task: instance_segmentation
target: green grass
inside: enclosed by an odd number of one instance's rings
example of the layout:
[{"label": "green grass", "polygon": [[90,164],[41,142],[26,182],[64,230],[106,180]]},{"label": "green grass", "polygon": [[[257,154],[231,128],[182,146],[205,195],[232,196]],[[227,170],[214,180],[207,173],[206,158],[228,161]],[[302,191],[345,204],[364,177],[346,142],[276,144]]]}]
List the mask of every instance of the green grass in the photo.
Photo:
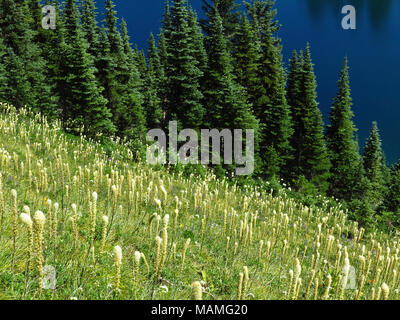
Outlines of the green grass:
[{"label": "green grass", "polygon": [[[346,216],[340,207],[328,208],[328,201],[320,208],[309,208],[290,198],[285,190],[274,196],[255,187],[240,188],[223,179],[217,179],[210,173],[203,178],[168,172],[162,168],[152,168],[145,164],[132,162],[132,155],[124,145],[114,142],[110,156],[97,144],[82,137],[73,138],[62,133],[59,124],[49,124],[43,117],[30,115],[26,110],[17,111],[6,105],[0,105],[0,112],[0,220],[0,299],[190,299],[192,295],[192,282],[201,281],[203,289],[203,299],[237,299],[240,275],[248,266],[249,284],[242,283],[242,299],[340,299],[347,250],[350,265],[355,268],[356,288],[343,290],[343,299],[369,299],[375,291],[374,297],[385,298],[381,288],[384,282],[390,287],[388,298],[398,299],[399,239],[397,235],[389,236],[378,232],[367,234]],[[38,209],[45,214],[43,250],[41,254],[35,249],[30,260],[28,230],[18,217],[28,205],[32,218]],[[38,257],[42,254],[44,266],[52,266],[56,271],[56,289],[38,289]],[[156,275],[156,235],[165,239],[163,220],[169,214],[165,262]],[[120,287],[116,288],[117,271],[113,251],[118,244],[123,250]],[[13,225],[14,206],[11,189],[17,190],[17,215],[15,251]],[[91,249],[93,206],[93,191],[98,194],[95,217],[94,241]],[[103,215],[108,216],[109,221],[104,250],[100,250],[103,231]],[[147,258],[148,268],[142,259],[137,273],[134,260],[135,251],[139,251]],[[72,203],[77,205],[77,238],[75,242]],[[54,203],[60,205],[57,214],[57,238],[54,242]],[[296,270],[296,263],[300,263],[301,273],[291,281],[291,270]],[[189,237],[191,241],[182,265],[183,249]],[[333,278],[327,295],[323,296],[327,291],[328,275]],[[367,261],[363,267],[361,255]],[[157,234],[157,215],[160,219]]]}]

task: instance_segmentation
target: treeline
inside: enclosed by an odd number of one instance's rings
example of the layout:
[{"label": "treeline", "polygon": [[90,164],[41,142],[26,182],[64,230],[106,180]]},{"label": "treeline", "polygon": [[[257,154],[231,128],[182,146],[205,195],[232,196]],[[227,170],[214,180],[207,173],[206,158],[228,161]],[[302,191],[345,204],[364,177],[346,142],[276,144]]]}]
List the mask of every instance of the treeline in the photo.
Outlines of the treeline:
[{"label": "treeline", "polygon": [[[232,0],[203,0],[205,19],[199,20],[196,13],[185,0],[167,0],[160,33],[155,37],[150,34],[147,54],[131,45],[125,21],[118,22],[112,0],[106,0],[103,19],[97,15],[94,0],[66,0],[62,2],[33,0],[0,0],[0,98],[18,107],[26,105],[52,119],[60,119],[66,131],[83,134],[97,139],[116,135],[129,141],[135,150],[144,150],[146,130],[154,128],[167,129],[168,121],[177,120],[179,128],[254,129],[256,133],[256,170],[253,177],[262,180],[281,181],[306,194],[326,194],[344,201],[360,222],[367,226],[381,220],[396,225],[400,208],[400,163],[389,169],[386,164],[377,125],[373,123],[370,135],[361,156],[354,124],[347,58],[339,76],[337,96],[333,100],[328,126],[324,126],[317,100],[317,83],[313,68],[310,46],[293,53],[288,70],[284,66],[281,41],[276,34],[279,29],[273,0],[255,0],[238,5]],[[52,4],[57,9],[57,22],[55,31],[42,29],[42,4]],[[220,166],[219,172],[229,172],[230,168]]]}]

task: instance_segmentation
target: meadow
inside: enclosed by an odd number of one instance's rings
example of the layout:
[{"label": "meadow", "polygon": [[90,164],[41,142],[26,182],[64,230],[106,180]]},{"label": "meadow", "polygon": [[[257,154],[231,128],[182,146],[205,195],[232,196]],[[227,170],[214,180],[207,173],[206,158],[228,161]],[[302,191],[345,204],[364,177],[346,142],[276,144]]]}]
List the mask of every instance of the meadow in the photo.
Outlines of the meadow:
[{"label": "meadow", "polygon": [[[63,133],[59,122],[49,123],[43,116],[32,114],[25,109],[16,110],[10,105],[0,104],[0,299],[64,299],[68,300],[105,299],[153,300],[164,299],[228,299],[257,300],[294,299],[299,300],[318,299],[399,299],[399,234],[388,235],[378,231],[367,233],[349,218],[339,205],[331,207],[327,199],[321,207],[308,207],[292,199],[285,189],[276,194],[253,187],[240,187],[210,173],[203,177],[170,172],[162,167],[151,167],[144,163],[133,161],[133,154],[119,141],[115,141],[108,154],[101,145],[83,137],[72,137]],[[55,283],[49,289],[49,268],[55,271]]]}]

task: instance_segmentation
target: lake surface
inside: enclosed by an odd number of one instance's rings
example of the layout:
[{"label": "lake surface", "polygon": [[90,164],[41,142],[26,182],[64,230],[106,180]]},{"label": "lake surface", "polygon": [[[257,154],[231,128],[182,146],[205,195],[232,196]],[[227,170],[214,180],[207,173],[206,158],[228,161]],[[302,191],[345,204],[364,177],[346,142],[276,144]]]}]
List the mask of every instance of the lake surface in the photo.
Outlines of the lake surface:
[{"label": "lake surface", "polygon": [[[336,84],[345,54],[349,59],[352,93],[354,103],[355,123],[359,130],[360,147],[364,146],[372,121],[376,120],[380,129],[386,156],[389,164],[396,162],[400,156],[400,133],[399,129],[400,100],[400,0],[277,0],[278,18],[282,26],[279,34],[283,41],[285,62],[287,62],[293,50],[303,48],[310,41],[318,84],[318,99],[326,122],[332,99],[337,92]],[[139,48],[146,49],[149,32],[158,33],[164,6],[164,0],[114,0],[119,17],[124,17],[127,22],[132,40]],[[348,4],[354,5],[357,11],[357,30],[343,30],[341,26],[342,15],[341,8]],[[190,4],[201,14],[201,0],[189,0]],[[102,9],[104,1],[98,1],[98,7]]]}]

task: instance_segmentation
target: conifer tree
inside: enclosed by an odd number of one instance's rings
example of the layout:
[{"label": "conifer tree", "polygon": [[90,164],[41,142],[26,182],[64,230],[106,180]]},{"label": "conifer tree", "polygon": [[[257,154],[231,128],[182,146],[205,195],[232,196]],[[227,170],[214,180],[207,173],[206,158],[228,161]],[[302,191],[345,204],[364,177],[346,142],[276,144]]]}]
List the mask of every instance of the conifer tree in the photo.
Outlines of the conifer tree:
[{"label": "conifer tree", "polygon": [[[10,79],[15,88],[10,88],[9,92],[13,92],[18,95],[14,97],[10,96],[7,98],[9,102],[14,103],[16,107],[26,105],[36,112],[41,112],[47,116],[52,117],[56,115],[56,97],[52,95],[52,89],[51,82],[46,80],[46,76],[44,72],[46,63],[42,56],[41,48],[37,45],[38,35],[38,30],[33,28],[35,27],[34,19],[37,15],[35,11],[30,12],[29,3],[25,1],[18,2],[7,0],[0,1],[0,28],[5,46],[11,49],[6,51],[6,55],[11,54],[4,60],[11,64],[4,67],[8,70],[14,67],[21,73],[21,67],[23,75],[19,75],[14,79]],[[10,82],[7,86],[11,86]]]},{"label": "conifer tree", "polygon": [[391,180],[391,169],[392,168],[388,167],[385,153],[382,150],[382,174],[385,188],[388,186]]},{"label": "conifer tree", "polygon": [[340,78],[338,82],[338,91],[337,95],[334,99],[331,109],[329,119],[330,124],[327,126],[326,135],[327,145],[332,166],[331,168],[330,185],[329,194],[340,199],[349,200],[353,198],[354,189],[358,182],[359,164],[361,160],[357,147],[355,139],[355,132],[357,131],[352,120],[354,115],[351,109],[352,103],[351,93],[349,79],[349,71],[347,58],[345,58],[344,65],[341,71]]},{"label": "conifer tree", "polygon": [[[46,35],[46,31],[42,26],[42,21],[43,17],[42,12],[41,1],[39,0],[27,0],[27,2],[30,14],[30,25],[31,29],[35,32],[34,37],[37,42],[38,43],[42,43],[45,41]],[[28,17],[25,18],[29,19]]]},{"label": "conifer tree", "polygon": [[136,65],[141,79],[144,79],[145,77],[146,72],[147,68],[146,56],[144,51],[142,50],[138,51],[137,51],[135,55],[135,59],[134,59],[136,63],[135,63]]},{"label": "conifer tree", "polygon": [[[279,175],[285,178],[289,176],[288,169],[288,161],[292,159],[292,149],[290,142],[293,133],[292,120],[289,106],[286,99],[285,84],[286,78],[279,46],[274,45],[274,39],[271,33],[269,37],[265,37],[262,44],[263,49],[259,71],[259,77],[264,91],[260,91],[255,102],[255,110],[259,112],[259,120],[262,125],[261,146],[260,150],[264,161],[264,168],[268,176]],[[275,166],[279,171],[272,170]]]},{"label": "conifer tree", "polygon": [[[248,94],[249,102],[253,103],[261,88],[260,79],[258,76],[260,66],[261,54],[261,48],[258,37],[250,24],[249,23],[246,16],[242,15],[241,21],[238,29],[237,40],[237,44],[235,48],[235,70],[237,82],[245,88]],[[258,116],[261,112],[257,112]]]},{"label": "conifer tree", "polygon": [[116,14],[118,13],[114,10],[115,6],[112,0],[106,0],[105,11],[106,9],[106,14],[105,21],[107,28],[107,34],[109,42],[110,48],[110,52],[113,54],[117,54],[121,52],[122,50],[122,41],[120,33],[118,32],[117,25],[117,19]]},{"label": "conifer tree", "polygon": [[98,48],[99,46],[99,28],[97,25],[97,17],[95,4],[95,0],[82,0],[81,7],[81,23],[85,38],[88,44],[88,48],[87,50],[96,60],[98,56],[99,52]]},{"label": "conifer tree", "polygon": [[143,96],[141,92],[143,84],[138,70],[134,62],[134,55],[128,34],[126,22],[122,19],[121,30],[123,53],[125,57],[125,69],[121,70],[126,72],[121,74],[121,83],[125,84],[126,90],[123,100],[123,104],[124,108],[120,118],[120,122],[118,127],[121,131],[120,133],[130,139],[135,139],[144,142],[146,131],[146,119],[143,107]]},{"label": "conifer tree", "polygon": [[353,183],[352,187],[350,201],[360,200],[364,202],[368,202],[368,204],[370,200],[369,195],[371,188],[371,184],[366,176],[362,157],[360,154],[358,135],[356,135],[354,140],[356,153],[358,154],[359,160],[357,164],[357,169],[354,176],[354,180],[355,184]]},{"label": "conifer tree", "polygon": [[189,11],[189,20],[190,36],[192,40],[195,59],[198,61],[198,67],[203,74],[205,73],[208,65],[208,59],[204,44],[204,37],[200,26],[199,25],[197,16],[196,12],[191,9]]},{"label": "conifer tree", "polygon": [[162,114],[160,94],[160,90],[162,81],[164,81],[164,75],[163,70],[161,66],[160,61],[153,34],[151,33],[148,46],[148,65],[145,82],[144,101],[145,109],[146,113],[147,125],[150,128],[160,128],[162,121]]},{"label": "conifer tree", "polygon": [[117,113],[118,107],[121,103],[116,87],[118,86],[117,79],[117,74],[115,61],[111,52],[109,41],[105,28],[101,28],[99,36],[99,55],[95,62],[95,66],[97,70],[96,75],[97,80],[100,86],[104,88],[102,95],[106,98],[107,102],[107,107],[110,111],[112,115],[112,121],[114,124],[117,123],[118,115]]},{"label": "conifer tree", "polygon": [[[121,84],[120,80],[121,74],[127,71],[122,69],[126,68],[126,58],[123,51],[121,36],[117,28],[117,21],[116,12],[114,9],[115,6],[111,0],[106,0],[105,13],[105,18],[104,20],[106,28],[107,42],[109,43],[105,47],[103,43],[103,49],[107,50],[109,54],[108,63],[103,65],[108,68],[103,70],[98,71],[104,75],[99,76],[109,82],[101,83],[105,89],[105,97],[108,101],[108,108],[112,114],[112,122],[117,126],[117,132],[121,132],[121,128],[118,125],[122,117],[124,117],[123,95],[125,94],[125,86]],[[107,72],[107,75],[103,74]]]},{"label": "conifer tree", "polygon": [[145,122],[145,116],[143,108],[143,102],[141,73],[138,70],[137,62],[135,62],[135,54],[131,47],[127,30],[127,26],[124,20],[122,20],[121,27],[121,34],[118,30],[116,12],[114,9],[115,6],[111,0],[106,0],[106,16],[105,20],[107,32],[108,44],[102,48],[109,53],[109,60],[103,60],[103,67],[106,68],[99,71],[104,75],[99,76],[107,83],[102,83],[106,89],[106,97],[109,102],[108,106],[112,113],[112,118],[117,130],[118,135],[125,138],[143,141],[146,129]]},{"label": "conifer tree", "polygon": [[172,0],[165,0],[164,12],[163,15],[161,32],[166,42],[170,39],[170,37],[172,30],[172,19],[170,5],[170,1]]},{"label": "conifer tree", "polygon": [[[47,82],[51,88],[51,95],[57,104],[57,112],[54,116],[60,117],[59,111],[60,107],[59,94],[60,77],[63,77],[59,71],[60,66],[63,55],[61,45],[64,40],[64,34],[65,32],[59,2],[58,0],[46,0],[44,4],[54,6],[56,13],[56,29],[50,29],[46,30],[41,27],[41,18],[36,25],[38,33],[37,43],[42,50],[42,56],[46,63],[44,70]],[[36,8],[37,16],[42,16],[41,9],[40,7]]]},{"label": "conifer tree", "polygon": [[168,78],[169,80],[168,59],[169,55],[167,49],[166,34],[163,30],[159,35],[158,47],[157,50],[160,62],[160,76],[158,76],[158,95],[160,98],[160,104],[163,115],[163,120],[165,120],[165,116],[167,111],[168,105],[167,95],[168,93]]},{"label": "conifer tree", "polygon": [[376,122],[373,122],[371,130],[365,146],[363,152],[363,160],[365,172],[366,176],[370,182],[372,187],[372,193],[370,201],[373,203],[376,209],[383,199],[383,197],[385,190],[385,175],[386,165],[383,164],[384,154],[381,145],[381,141],[378,126]]},{"label": "conifer tree", "polygon": [[222,18],[219,15],[218,11],[214,11],[214,16],[210,23],[212,28],[214,29],[214,33],[210,36],[207,37],[210,45],[209,52],[209,68],[206,77],[206,87],[205,96],[206,106],[212,106],[212,108],[208,108],[206,124],[208,127],[219,128],[223,128],[231,124],[227,118],[227,113],[230,109],[230,106],[234,104],[234,98],[232,94],[237,87],[237,85],[234,81],[232,64],[232,59],[228,51],[226,39],[223,32]]},{"label": "conifer tree", "polygon": [[169,0],[165,0],[165,7],[162,22],[162,26],[159,35],[159,44],[158,48],[160,59],[160,63],[163,70],[164,75],[168,78],[169,71],[167,70],[168,66],[169,56],[168,49],[168,45],[172,28],[172,24]]},{"label": "conifer tree", "polygon": [[107,101],[101,94],[103,88],[98,86],[94,73],[93,58],[87,53],[85,44],[83,34],[78,23],[78,11],[74,0],[67,0],[64,12],[64,23],[66,31],[66,41],[62,45],[64,54],[60,68],[60,74],[65,76],[61,79],[60,94],[60,101],[62,101],[62,113],[64,124],[68,128],[76,129],[83,125],[85,126],[85,134],[93,137],[99,134],[109,135],[115,133],[115,128],[111,121],[111,115],[106,105]]},{"label": "conifer tree", "polygon": [[166,42],[165,33],[163,32],[159,34],[158,51],[160,60],[160,64],[162,72],[163,77],[159,84],[159,95],[161,103],[161,108],[164,114],[166,113],[168,106],[167,108],[168,79],[169,79],[168,60],[167,44]]},{"label": "conifer tree", "polygon": [[228,40],[227,45],[229,50],[231,47],[231,43],[236,33],[236,27],[239,22],[239,16],[240,14],[237,9],[240,7],[235,0],[202,0],[203,4],[202,8],[207,18],[205,19],[201,19],[200,23],[203,29],[207,36],[211,36],[214,31],[212,20],[215,14],[215,11],[218,11],[222,21],[225,38]]},{"label": "conifer tree", "polygon": [[0,38],[0,101],[6,102],[7,100],[7,79],[7,75],[5,67],[5,59],[4,59],[6,55],[6,48],[1,37]]},{"label": "conifer tree", "polygon": [[110,100],[113,96],[113,84],[115,80],[115,72],[113,60],[110,51],[110,47],[105,27],[100,27],[99,38],[98,57],[95,61],[96,73],[95,72],[96,78],[100,86],[104,88],[102,94],[108,101],[107,105],[110,109],[112,104],[111,104]]},{"label": "conifer tree", "polygon": [[301,50],[299,54],[294,50],[290,62],[290,66],[287,83],[287,100],[290,106],[293,126],[293,134],[290,142],[293,149],[293,158],[290,162],[291,172],[291,178],[294,179],[298,178],[302,174],[300,158],[301,160],[301,147],[304,142],[305,129],[302,120],[303,115],[302,86],[304,70],[303,72],[304,64],[304,56]]},{"label": "conifer tree", "polygon": [[294,133],[291,140],[291,145],[295,151],[295,155],[292,166],[293,173],[299,176],[303,176],[310,181],[322,191],[326,191],[328,186],[327,180],[329,176],[330,163],[323,133],[323,128],[322,115],[318,107],[316,89],[317,86],[311,58],[311,54],[309,45],[307,45],[304,56],[304,61],[302,64],[302,77],[300,82],[299,91],[300,95],[295,98],[296,105],[291,105],[291,109],[294,127]]},{"label": "conifer tree", "polygon": [[[246,88],[249,94],[249,102],[252,103],[254,112],[260,122],[261,130],[260,152],[263,163],[263,172],[265,176],[270,177],[279,175],[285,177],[286,173],[287,163],[291,156],[290,138],[293,132],[289,107],[286,100],[285,91],[285,73],[282,60],[281,49],[275,36],[272,20],[268,23],[263,20],[263,28],[258,24],[262,17],[252,18],[252,25],[243,16],[237,37],[236,56],[236,68],[239,82]],[[269,8],[263,15],[273,19],[275,15],[269,13],[273,8]]]},{"label": "conifer tree", "polygon": [[[159,90],[159,94],[161,102],[161,108],[164,115],[166,115],[168,108],[168,95],[169,77],[171,73],[169,69],[170,64],[169,63],[170,56],[169,52],[168,47],[170,36],[172,30],[171,17],[170,11],[169,0],[165,0],[165,8],[162,23],[162,27],[159,35],[158,50],[163,77],[163,79],[160,83]],[[167,120],[165,116],[164,118],[164,122]]]},{"label": "conifer tree", "polygon": [[163,81],[165,76],[164,71],[162,66],[159,52],[159,48],[157,48],[155,39],[152,33],[151,32],[148,42],[148,52],[147,56],[148,62],[148,69],[152,69],[154,72],[157,81],[159,82]]},{"label": "conifer tree", "polygon": [[390,212],[399,213],[400,209],[400,162],[398,162],[391,168],[390,173],[390,184],[389,182],[387,193],[386,193],[384,201],[385,209]]},{"label": "conifer tree", "polygon": [[[260,35],[260,40],[263,41],[263,38],[269,34],[276,34],[276,32],[280,30],[280,26],[278,22],[275,18],[277,13],[275,6],[276,0],[255,0],[251,3],[244,1],[244,5],[251,19],[252,23],[258,31]],[[275,37],[276,44],[280,44],[280,38]]]},{"label": "conifer tree", "polygon": [[26,76],[24,62],[22,58],[15,54],[13,49],[9,47],[7,48],[3,47],[5,48],[5,53],[1,60],[4,62],[4,68],[8,70],[4,90],[2,97],[3,101],[7,102],[13,105],[18,108],[28,104],[30,100],[31,96],[31,86]]},{"label": "conifer tree", "polygon": [[[261,31],[263,35],[260,40],[262,52],[258,74],[263,90],[256,95],[257,99],[254,103],[255,109],[259,116],[260,121],[263,126],[261,148],[261,152],[263,156],[266,172],[270,175],[280,174],[281,177],[287,178],[289,174],[288,162],[292,157],[293,150],[289,143],[293,133],[292,120],[289,106],[286,99],[285,85],[286,79],[282,59],[281,47],[273,34],[273,29]],[[274,166],[280,169],[277,173],[272,170]],[[276,156],[279,161],[274,161]]]},{"label": "conifer tree", "polygon": [[[252,129],[255,133],[255,149],[258,153],[259,133],[259,127],[258,122],[251,109],[251,105],[248,104],[244,88],[237,84],[234,77],[233,72],[232,58],[228,52],[227,43],[223,30],[222,20],[216,10],[210,24],[215,32],[209,38],[209,69],[206,75],[206,83],[205,98],[207,109],[207,117],[205,123],[207,127],[221,129],[229,128],[232,129]],[[257,169],[259,160],[255,159]]]},{"label": "conifer tree", "polygon": [[[291,57],[289,71],[287,79],[287,83],[286,94],[288,104],[291,106],[291,110],[294,110],[293,115],[298,114],[302,111],[296,109],[300,106],[301,100],[300,102],[301,93],[300,88],[303,75],[303,68],[304,60],[302,50],[299,55],[296,50],[294,50]],[[300,119],[295,119],[298,124]],[[299,131],[300,127],[296,127],[297,131]]]},{"label": "conifer tree", "polygon": [[99,31],[99,42],[98,53],[99,51],[98,58],[95,62],[95,65],[97,69],[96,77],[101,85],[103,85],[105,89],[103,95],[107,96],[110,94],[106,92],[108,87],[103,84],[109,84],[113,80],[111,79],[112,73],[111,68],[113,67],[112,60],[110,52],[110,47],[108,39],[105,28],[101,27]]},{"label": "conifer tree", "polygon": [[27,32],[27,46],[24,56],[25,61],[29,61],[26,65],[26,72],[32,88],[30,103],[34,110],[40,112],[49,118],[54,119],[58,117],[58,113],[57,109],[58,99],[55,82],[52,71],[52,58],[48,58],[48,54],[54,54],[58,48],[49,48],[53,37],[52,33],[54,29],[45,30],[42,26],[42,9],[40,1],[36,0],[32,0],[21,4],[25,19],[30,22]]},{"label": "conifer tree", "polygon": [[382,163],[383,153],[381,145],[381,141],[377,124],[375,121],[372,123],[372,127],[363,152],[363,161],[365,170],[367,176],[370,181],[381,181],[383,177],[382,176]]},{"label": "conifer tree", "polygon": [[188,128],[200,128],[203,122],[203,117],[205,112],[204,108],[200,103],[203,96],[200,91],[199,79],[202,77],[202,73],[199,69],[199,63],[195,57],[193,40],[190,36],[190,30],[188,22],[188,9],[185,4],[185,0],[174,0],[172,8],[168,16],[171,20],[171,25],[169,30],[164,30],[164,33],[169,35],[166,38],[166,45],[167,59],[165,68],[168,84],[166,95],[167,115],[167,120],[177,120],[180,126]]},{"label": "conifer tree", "polygon": [[29,30],[28,20],[24,17],[24,8],[23,10],[24,3],[19,3],[15,1],[9,0],[1,0],[0,5],[0,21],[1,33],[5,46],[12,48],[15,53],[19,56],[21,56],[26,48],[28,39],[27,35],[27,31]]}]

